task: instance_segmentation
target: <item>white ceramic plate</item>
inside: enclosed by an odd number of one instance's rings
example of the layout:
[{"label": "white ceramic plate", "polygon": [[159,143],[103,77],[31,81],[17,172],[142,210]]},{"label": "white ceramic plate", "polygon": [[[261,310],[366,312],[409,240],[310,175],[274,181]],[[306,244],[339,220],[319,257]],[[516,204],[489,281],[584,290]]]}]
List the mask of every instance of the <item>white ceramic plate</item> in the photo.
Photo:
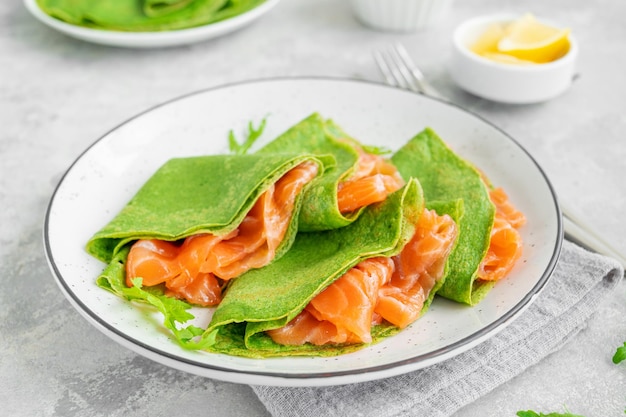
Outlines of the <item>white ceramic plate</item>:
[{"label": "white ceramic plate", "polygon": [[[233,382],[268,385],[305,386],[343,384],[388,377],[428,366],[460,353],[492,336],[507,325],[533,301],[550,276],[560,251],[562,236],[561,218],[554,192],[542,170],[522,147],[498,128],[456,106],[388,86],[351,80],[298,78],[252,81],[201,91],[160,105],[130,119],[100,138],[77,159],[60,182],[50,202],[45,222],[44,237],[48,261],[59,286],[72,304],[90,323],[127,348],[163,364],[199,375]],[[315,111],[335,120],[350,134],[367,144],[380,145],[396,149],[426,126],[434,128],[457,152],[475,163],[498,185],[505,187],[511,199],[527,216],[527,225],[523,227],[524,255],[511,274],[496,286],[478,306],[472,308],[437,298],[427,314],[398,335],[358,352],[330,358],[280,358],[259,360],[184,350],[164,331],[154,324],[161,322],[158,314],[131,304],[97,287],[94,280],[105,266],[82,250],[88,239],[117,213],[162,163],[173,157],[227,152],[227,132],[243,133],[250,121],[257,123],[267,116],[267,125],[259,146]],[[209,322],[210,310],[197,308],[193,310],[201,323]]]},{"label": "white ceramic plate", "polygon": [[278,4],[279,0],[269,0],[257,7],[247,12],[229,19],[206,25],[187,29],[153,32],[125,32],[94,29],[73,25],[54,18],[42,11],[35,0],[24,0],[24,4],[33,16],[46,25],[69,36],[85,41],[104,45],[133,48],[152,48],[176,46],[198,42],[221,36],[239,29],[251,23],[266,13]]}]

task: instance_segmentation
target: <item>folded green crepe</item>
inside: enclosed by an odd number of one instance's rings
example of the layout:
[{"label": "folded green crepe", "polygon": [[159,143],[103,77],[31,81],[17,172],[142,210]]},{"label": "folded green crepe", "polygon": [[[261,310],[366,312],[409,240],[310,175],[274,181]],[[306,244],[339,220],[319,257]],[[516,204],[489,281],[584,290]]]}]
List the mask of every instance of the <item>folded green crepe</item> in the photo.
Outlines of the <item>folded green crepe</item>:
[{"label": "folded green crepe", "polygon": [[346,226],[354,221],[360,214],[363,209],[344,215],[338,210],[337,191],[339,182],[348,178],[355,171],[359,158],[359,153],[350,143],[358,143],[345,133],[340,127],[330,120],[325,119],[316,112],[309,116],[292,127],[257,152],[260,153],[287,152],[298,153],[302,152],[320,155],[329,154],[333,155],[337,161],[337,165],[325,172],[323,176],[317,177],[308,188],[304,198],[303,207],[300,213],[299,231],[314,231],[327,230]]},{"label": "folded green crepe", "polygon": [[[302,346],[286,346],[277,344],[263,331],[282,327],[302,311],[313,298],[346,272],[364,259],[380,256],[392,256],[399,253],[414,233],[416,223],[423,210],[422,192],[418,182],[412,179],[406,186],[391,195],[383,202],[369,206],[355,222],[343,228],[333,230],[298,234],[292,247],[281,259],[263,268],[245,273],[230,284],[223,300],[217,308],[203,337],[212,342],[204,348],[210,351],[250,357],[264,357],[294,355],[334,355],[363,347],[363,345],[317,346],[306,344]],[[392,325],[380,325],[373,328],[372,335],[375,341],[399,330]]]},{"label": "folded green crepe", "polygon": [[391,159],[403,176],[417,178],[422,185],[426,202],[449,201],[460,199],[463,201],[463,216],[458,220],[459,234],[456,245],[449,258],[449,270],[445,281],[437,294],[446,298],[471,305],[478,303],[495,283],[476,280],[478,268],[488,249],[495,213],[495,208],[489,197],[488,191],[479,171],[471,164],[463,159],[450,149],[446,143],[431,129],[427,128],[413,138],[393,155]]},{"label": "folded green crepe", "polygon": [[266,0],[109,0],[105,1],[83,0],[37,0],[39,7],[48,15],[71,24],[86,27],[117,31],[162,31],[184,29],[213,23],[236,16],[252,9],[263,3]]},{"label": "folded green crepe", "polygon": [[[146,182],[126,206],[105,226],[88,241],[86,248],[91,255],[107,263],[128,243],[138,239],[157,239],[175,241],[197,233],[225,234],[237,228],[259,196],[288,171],[304,161],[315,161],[319,166],[318,176],[335,163],[331,156],[316,156],[291,153],[287,154],[217,155],[170,159]],[[288,249],[296,232],[298,212],[302,201],[300,192],[289,228],[276,256]]]}]

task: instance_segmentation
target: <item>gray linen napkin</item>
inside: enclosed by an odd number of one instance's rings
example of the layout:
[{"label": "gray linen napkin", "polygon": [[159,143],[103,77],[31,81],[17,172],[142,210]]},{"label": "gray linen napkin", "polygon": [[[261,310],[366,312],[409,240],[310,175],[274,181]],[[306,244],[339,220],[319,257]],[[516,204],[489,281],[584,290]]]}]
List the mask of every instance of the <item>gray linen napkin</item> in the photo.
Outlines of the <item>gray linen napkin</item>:
[{"label": "gray linen napkin", "polygon": [[493,337],[474,348],[446,361],[412,373],[376,381],[347,385],[316,388],[295,388],[252,386],[255,392],[271,414],[276,417],[363,416],[376,416],[385,417],[409,415],[448,416],[517,375],[547,355],[559,348],[582,328],[600,303],[615,287],[625,273],[617,261],[585,251],[572,243],[564,241],[561,256],[553,275],[542,292],[528,310],[510,325]]}]

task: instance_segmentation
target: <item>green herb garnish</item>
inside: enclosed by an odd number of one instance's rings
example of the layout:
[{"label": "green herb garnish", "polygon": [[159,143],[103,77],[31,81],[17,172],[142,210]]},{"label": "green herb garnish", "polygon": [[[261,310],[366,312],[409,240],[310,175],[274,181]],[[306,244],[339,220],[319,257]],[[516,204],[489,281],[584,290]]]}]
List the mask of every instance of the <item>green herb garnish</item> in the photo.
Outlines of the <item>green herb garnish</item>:
[{"label": "green herb garnish", "polygon": [[231,130],[228,137],[229,143],[229,148],[232,153],[239,154],[246,154],[247,152],[255,142],[262,134],[264,130],[266,123],[266,117],[261,122],[258,128],[255,128],[251,122],[248,123],[248,129],[247,136],[241,145],[237,140],[233,131]]},{"label": "green herb garnish", "polygon": [[623,346],[617,348],[617,349],[612,359],[613,363],[617,364],[625,360],[626,360],[626,341]]},{"label": "green herb garnish", "polygon": [[528,411],[518,411],[516,415],[519,417],[584,417],[579,415],[578,415],[567,412],[565,413],[550,413],[546,414],[542,413],[538,413],[534,411],[530,410],[526,410]]}]

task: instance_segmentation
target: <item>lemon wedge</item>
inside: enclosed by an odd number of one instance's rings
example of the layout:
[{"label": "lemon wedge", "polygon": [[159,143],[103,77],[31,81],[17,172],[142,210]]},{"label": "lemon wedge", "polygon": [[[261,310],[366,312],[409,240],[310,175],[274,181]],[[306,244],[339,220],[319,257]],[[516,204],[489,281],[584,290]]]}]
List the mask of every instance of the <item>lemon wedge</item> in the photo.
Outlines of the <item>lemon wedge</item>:
[{"label": "lemon wedge", "polygon": [[569,36],[570,30],[566,28],[562,29],[546,25],[536,20],[532,14],[527,14],[519,19],[509,24],[505,29],[505,34],[498,42],[497,46],[498,52],[526,61],[531,61],[537,63],[545,63],[553,61],[565,55],[569,49]]}]

